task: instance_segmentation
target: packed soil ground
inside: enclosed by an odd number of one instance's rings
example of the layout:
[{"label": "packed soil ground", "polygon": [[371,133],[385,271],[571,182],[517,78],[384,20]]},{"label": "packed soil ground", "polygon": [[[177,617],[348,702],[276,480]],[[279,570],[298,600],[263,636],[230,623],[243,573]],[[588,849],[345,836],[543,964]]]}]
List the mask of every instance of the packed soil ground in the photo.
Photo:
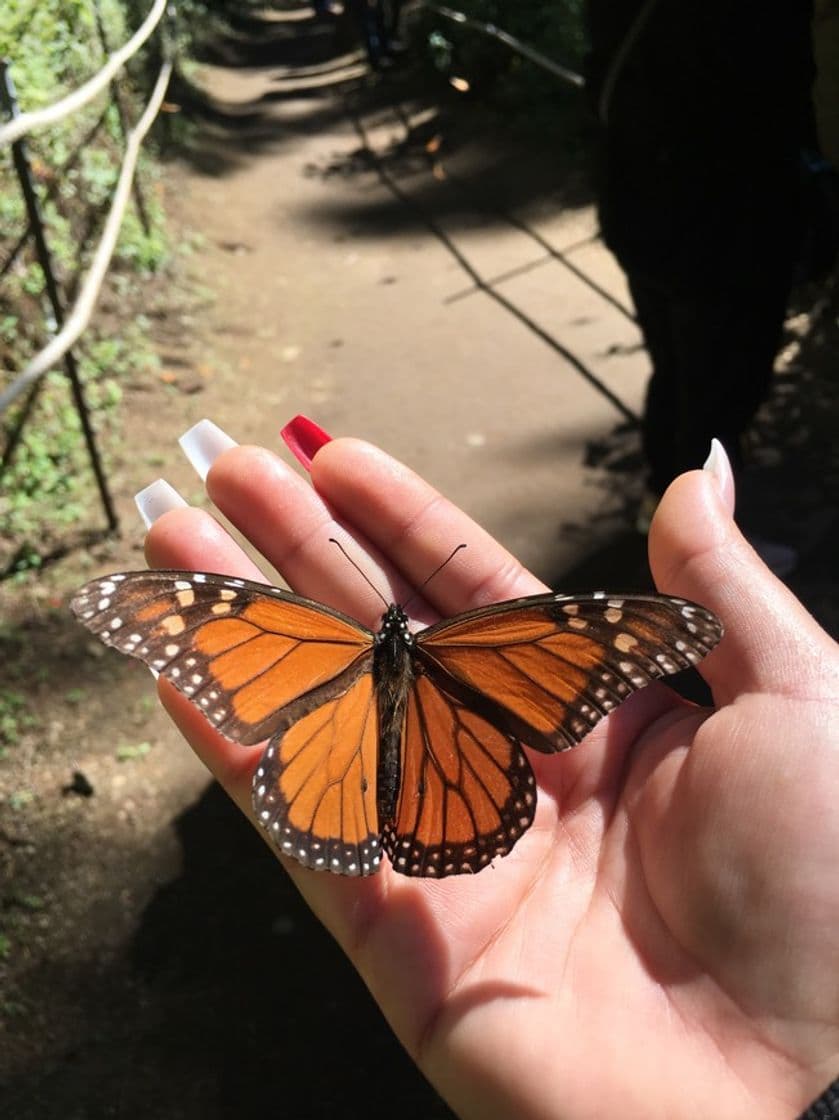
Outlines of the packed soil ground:
[{"label": "packed soil ground", "polygon": [[[69,591],[94,574],[142,567],[142,532],[130,496],[160,474],[194,503],[206,502],[200,484],[176,450],[176,437],[206,415],[239,439],[278,447],[278,430],[295,412],[307,412],[333,433],[367,436],[411,464],[483,522],[547,581],[565,589],[646,584],[644,541],[631,526],[642,467],[632,415],[640,408],[647,366],[619,271],[597,237],[582,134],[510,135],[499,116],[409,71],[371,80],[359,54],[331,26],[302,17],[250,24],[217,45],[194,85],[182,81],[169,95],[190,127],[175,127],[167,145],[166,192],[174,239],[195,247],[160,277],[148,305],[163,375],[127,386],[120,441],[109,450],[109,475],[121,515],[122,535],[0,589],[2,673],[27,702],[0,769],[0,1114],[16,1120],[95,1120],[110,1117],[192,1120],[263,1115],[431,1118],[449,1114],[404,1055],[350,967],[304,907],[274,859],[167,725],[144,667],[102,649],[65,610]],[[755,428],[749,504],[765,535],[795,544],[801,557],[789,583],[834,634],[839,633],[835,567],[839,474],[834,436],[837,389],[828,363],[839,339],[836,290],[828,284],[797,293],[774,394]]]}]

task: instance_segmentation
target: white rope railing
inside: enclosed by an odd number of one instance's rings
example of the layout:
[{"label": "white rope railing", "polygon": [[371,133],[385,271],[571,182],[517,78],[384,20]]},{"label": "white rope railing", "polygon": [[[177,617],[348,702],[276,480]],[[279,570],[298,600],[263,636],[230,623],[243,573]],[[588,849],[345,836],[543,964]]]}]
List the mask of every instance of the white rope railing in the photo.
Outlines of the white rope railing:
[{"label": "white rope railing", "polygon": [[150,12],[141,26],[125,44],[110,55],[107,62],[100,71],[80,87],[62,99],[42,109],[24,112],[5,125],[0,125],[0,146],[11,143],[35,129],[57,122],[83,106],[104,90],[117,72],[139,49],[154,31],[166,10],[169,0],[155,0]]},{"label": "white rope railing", "polygon": [[43,349],[32,359],[19,376],[0,393],[0,414],[4,411],[16,398],[58,363],[87,327],[99,296],[101,287],[113,254],[128,201],[141,145],[162,104],[173,68],[173,61],[167,60],[163,64],[145,110],[126,139],[126,151],[120,174],[100,241],[73,308],[61,329]]}]

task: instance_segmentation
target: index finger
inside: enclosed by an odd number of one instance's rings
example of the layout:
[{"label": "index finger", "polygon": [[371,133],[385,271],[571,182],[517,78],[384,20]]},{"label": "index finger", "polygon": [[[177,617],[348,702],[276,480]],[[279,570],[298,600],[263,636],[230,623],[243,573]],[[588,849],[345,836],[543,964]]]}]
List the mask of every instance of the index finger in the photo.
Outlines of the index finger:
[{"label": "index finger", "polygon": [[407,467],[371,444],[355,439],[335,439],[315,454],[311,469],[312,488],[272,452],[257,447],[236,447],[221,454],[207,476],[207,489],[217,508],[252,542],[295,591],[351,613],[373,626],[382,608],[365,582],[328,540],[340,535],[350,557],[382,595],[404,602],[460,544],[468,545],[422,590],[427,607],[413,599],[411,614],[426,623],[465,609],[546,589],[480,526]]},{"label": "index finger", "polygon": [[409,585],[418,588],[460,543],[467,546],[426,587],[423,594],[443,616],[479,606],[548,590],[485,530],[409,468],[370,443],[345,437],[325,444],[312,459],[311,472],[313,486],[344,523],[350,524],[367,538],[395,566]]}]

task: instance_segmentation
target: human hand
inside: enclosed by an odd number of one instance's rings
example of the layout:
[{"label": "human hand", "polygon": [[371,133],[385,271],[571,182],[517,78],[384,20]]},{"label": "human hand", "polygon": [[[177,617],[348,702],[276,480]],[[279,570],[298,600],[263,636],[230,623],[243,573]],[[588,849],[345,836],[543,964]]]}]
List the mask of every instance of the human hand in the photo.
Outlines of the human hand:
[{"label": "human hand", "polygon": [[[530,758],[540,787],[536,821],[511,854],[480,874],[436,882],[399,877],[386,865],[371,879],[345,880],[284,863],[309,903],[349,954],[408,1051],[457,1112],[468,1117],[737,1116],[794,1117],[839,1071],[839,885],[832,871],[839,838],[834,757],[838,743],[839,660],[834,646],[787,590],[766,570],[737,531],[715,476],[696,471],[677,480],[662,502],[650,535],[651,563],[660,591],[694,599],[721,615],[727,636],[701,666],[718,706],[713,715],[688,705],[662,685],[649,686],[600,723],[576,751]],[[298,592],[340,608],[375,628],[382,604],[326,539],[353,537],[352,553],[381,592],[399,602],[462,540],[470,546],[430,584],[415,611],[422,621],[544,589],[491,538],[405,468],[368,444],[338,439],[320,449],[311,465],[312,488],[271,453],[255,448],[231,448],[216,460],[206,482],[213,501]],[[182,508],[162,515],[149,532],[147,553],[150,564],[263,578],[225,530],[205,512]],[[161,698],[194,748],[249,817],[251,779],[262,749],[236,745],[218,735],[183,696],[161,680]]]}]

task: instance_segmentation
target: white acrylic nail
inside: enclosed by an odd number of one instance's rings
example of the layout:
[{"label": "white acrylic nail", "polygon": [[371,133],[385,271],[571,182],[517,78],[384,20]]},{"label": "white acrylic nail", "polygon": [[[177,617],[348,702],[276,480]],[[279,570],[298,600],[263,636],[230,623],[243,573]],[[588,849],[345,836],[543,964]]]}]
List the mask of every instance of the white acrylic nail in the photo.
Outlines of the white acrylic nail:
[{"label": "white acrylic nail", "polygon": [[136,494],[134,500],[144,524],[147,529],[163,514],[172,509],[188,507],[188,503],[169,483],[162,479],[158,479]]},{"label": "white acrylic nail", "polygon": [[221,453],[237,445],[236,441],[210,420],[204,418],[192,427],[179,438],[179,443],[186,457],[201,479],[205,480],[211,466]]},{"label": "white acrylic nail", "polygon": [[711,440],[711,449],[708,457],[703,467],[714,479],[721,497],[732,515],[735,507],[735,483],[730,461],[726,451],[721,442],[715,438]]}]

